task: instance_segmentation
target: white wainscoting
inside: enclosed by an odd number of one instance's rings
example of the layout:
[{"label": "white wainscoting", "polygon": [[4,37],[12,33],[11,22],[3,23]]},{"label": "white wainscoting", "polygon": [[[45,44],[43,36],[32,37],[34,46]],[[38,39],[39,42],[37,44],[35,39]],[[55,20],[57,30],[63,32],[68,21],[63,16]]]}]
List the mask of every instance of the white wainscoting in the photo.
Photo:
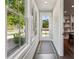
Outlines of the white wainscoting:
[{"label": "white wainscoting", "polygon": [[7,59],[32,59],[35,53],[37,46],[39,42],[39,39],[35,38],[32,38],[35,40],[32,40],[31,44],[30,44],[26,46],[25,45],[23,49],[22,47],[22,49],[17,51]]}]

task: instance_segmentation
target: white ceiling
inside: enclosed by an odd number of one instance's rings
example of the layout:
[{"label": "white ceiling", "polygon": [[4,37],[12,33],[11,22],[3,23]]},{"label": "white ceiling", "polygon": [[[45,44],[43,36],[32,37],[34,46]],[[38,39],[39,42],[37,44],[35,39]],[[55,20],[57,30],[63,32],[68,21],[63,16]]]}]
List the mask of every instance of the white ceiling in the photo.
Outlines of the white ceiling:
[{"label": "white ceiling", "polygon": [[56,4],[56,0],[35,0],[38,7],[40,11],[48,11],[52,10],[55,4]]}]

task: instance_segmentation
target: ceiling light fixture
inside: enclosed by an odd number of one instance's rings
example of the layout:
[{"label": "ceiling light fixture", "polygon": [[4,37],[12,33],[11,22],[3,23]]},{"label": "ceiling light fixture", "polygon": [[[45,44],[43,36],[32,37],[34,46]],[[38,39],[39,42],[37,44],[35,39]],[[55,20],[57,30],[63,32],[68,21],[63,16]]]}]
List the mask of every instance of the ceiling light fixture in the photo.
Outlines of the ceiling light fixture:
[{"label": "ceiling light fixture", "polygon": [[45,1],[44,3],[47,4],[49,2]]},{"label": "ceiling light fixture", "polygon": [[74,5],[71,6],[74,7]]}]

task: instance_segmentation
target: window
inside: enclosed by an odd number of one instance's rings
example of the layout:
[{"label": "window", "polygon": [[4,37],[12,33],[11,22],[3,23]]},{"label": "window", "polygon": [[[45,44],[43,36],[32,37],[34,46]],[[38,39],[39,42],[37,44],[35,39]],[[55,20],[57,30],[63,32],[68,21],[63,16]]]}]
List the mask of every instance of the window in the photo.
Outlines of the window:
[{"label": "window", "polygon": [[33,32],[33,36],[36,35],[37,35],[37,13],[33,5],[32,10],[32,17],[33,27],[32,28]]},{"label": "window", "polygon": [[49,35],[49,17],[47,16],[42,16],[42,37],[50,36]]},{"label": "window", "polygon": [[35,13],[34,18],[35,16],[34,23],[34,34],[37,35],[37,12],[35,10]]},{"label": "window", "polygon": [[6,13],[7,17],[7,55],[8,57],[12,54],[18,49],[25,43],[26,43],[26,36],[25,35],[26,31],[25,30],[26,26],[25,25],[26,23],[24,19],[24,0],[6,0],[7,14]]},{"label": "window", "polygon": [[43,16],[42,19],[43,21],[42,28],[48,28],[49,27],[48,16]]}]

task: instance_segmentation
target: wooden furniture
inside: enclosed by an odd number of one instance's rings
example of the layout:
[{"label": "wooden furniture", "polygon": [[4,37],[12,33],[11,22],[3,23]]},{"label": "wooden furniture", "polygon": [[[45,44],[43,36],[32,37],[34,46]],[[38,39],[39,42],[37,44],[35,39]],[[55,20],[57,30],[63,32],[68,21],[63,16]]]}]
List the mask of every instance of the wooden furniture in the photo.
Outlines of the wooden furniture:
[{"label": "wooden furniture", "polygon": [[65,16],[64,25],[64,39],[69,39],[69,34],[71,30],[71,20],[69,15],[67,16]]},{"label": "wooden furniture", "polygon": [[69,33],[69,38],[68,42],[70,43],[70,46],[74,45],[74,33],[70,32],[72,33]]}]

